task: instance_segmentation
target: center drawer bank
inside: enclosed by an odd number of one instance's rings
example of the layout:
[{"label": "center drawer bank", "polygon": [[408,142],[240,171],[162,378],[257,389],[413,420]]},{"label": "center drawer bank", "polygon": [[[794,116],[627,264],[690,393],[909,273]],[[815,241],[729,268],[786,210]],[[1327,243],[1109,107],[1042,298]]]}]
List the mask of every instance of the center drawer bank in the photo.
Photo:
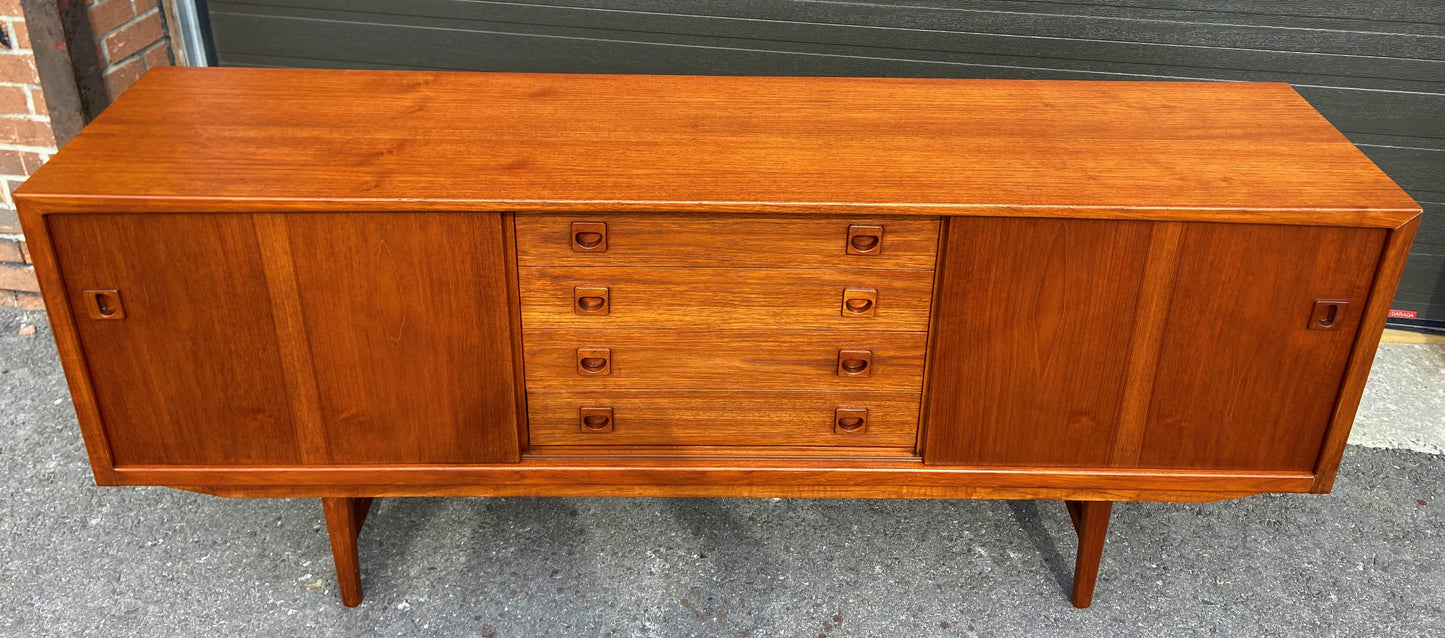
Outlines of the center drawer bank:
[{"label": "center drawer bank", "polygon": [[357,540],[373,497],[471,495],[1058,499],[1066,502],[1079,538],[1072,603],[1089,605],[1113,501],[1208,501],[1271,492],[1330,491],[1420,209],[1286,85],[615,76],[213,69],[150,72],[23,186],[15,195],[98,485],[160,485],[236,497],[321,497],[345,604],[361,603]]}]

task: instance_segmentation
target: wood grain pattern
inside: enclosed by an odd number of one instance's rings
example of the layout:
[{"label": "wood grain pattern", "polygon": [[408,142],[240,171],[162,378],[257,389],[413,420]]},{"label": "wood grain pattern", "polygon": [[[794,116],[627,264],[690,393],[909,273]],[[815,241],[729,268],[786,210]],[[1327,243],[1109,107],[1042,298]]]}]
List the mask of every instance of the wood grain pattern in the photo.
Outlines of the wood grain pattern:
[{"label": "wood grain pattern", "polygon": [[[758,447],[779,446],[893,447],[911,449],[917,434],[920,395],[916,392],[854,392],[624,390],[538,390],[529,392],[531,445],[538,446],[552,445],[739,446]],[[578,406],[611,406],[615,416],[615,428],[604,437],[578,432],[576,425]],[[840,435],[834,432],[834,411],[841,407],[867,408],[869,417],[866,433]]]},{"label": "wood grain pattern", "polygon": [[[689,268],[670,269],[629,267],[591,268],[547,268],[519,267],[523,326],[527,329],[554,328],[626,329],[760,329],[923,332],[927,329],[933,276],[931,271],[873,271],[865,270]],[[573,310],[575,287],[607,287],[610,292],[609,314],[578,316]],[[877,291],[876,310],[869,316],[843,316],[841,311],[844,289],[868,287]]]},{"label": "wood grain pattern", "polygon": [[1066,488],[946,487],[891,486],[689,485],[614,486],[610,485],[505,485],[445,484],[423,485],[294,485],[175,485],[177,489],[225,497],[284,498],[352,496],[399,497],[609,497],[698,498],[804,498],[853,499],[998,499],[1061,500],[1072,499],[1153,502],[1202,503],[1252,496],[1262,491],[1148,490]]},{"label": "wood grain pattern", "polygon": [[1151,237],[1151,224],[1136,222],[986,218],[954,218],[949,221],[944,269],[938,294],[939,313],[923,456],[929,464],[1107,466],[1118,415],[1138,292]]},{"label": "wood grain pattern", "polygon": [[497,214],[315,214],[287,216],[298,285],[320,394],[327,443],[333,460],[339,463],[429,463],[506,462],[518,458],[510,318],[501,220]]},{"label": "wood grain pattern", "polygon": [[299,454],[304,462],[312,464],[330,463],[320,396],[295,273],[289,232],[284,214],[260,214],[253,217],[276,329],[276,335],[291,417],[295,425]]},{"label": "wood grain pattern", "polygon": [[115,465],[284,464],[301,462],[286,395],[266,280],[251,216],[242,215],[69,215],[48,220],[72,308],[80,309],[84,289],[117,289],[124,296],[128,315],[122,320],[92,320],[80,313],[73,316]]},{"label": "wood grain pattern", "polygon": [[[1361,322],[1361,311],[1378,267],[1387,231],[1375,229],[1307,228],[1260,225],[1189,224],[1182,239],[1178,277],[1160,350],[1154,396],[1138,463],[1144,467],[1314,470],[1341,386],[1342,377]],[[1316,298],[1356,300],[1335,331],[1309,330],[1308,323]]]},{"label": "wood grain pattern", "polygon": [[1317,493],[1329,492],[1332,488],[1379,343],[1397,285],[1401,278],[1410,249],[1421,219],[1417,217],[1401,227],[1390,232],[1365,306],[1362,310],[1360,326],[1346,369],[1338,400],[1334,408],[1315,469],[1316,479],[1311,491]]},{"label": "wood grain pattern", "polygon": [[396,466],[270,467],[129,467],[116,469],[116,479],[122,484],[149,484],[197,486],[214,485],[419,486],[453,485],[531,487],[596,485],[611,487],[709,485],[834,488],[863,486],[888,487],[988,488],[1232,492],[1305,491],[1313,481],[1311,472],[1168,470],[1121,468],[1068,468],[1025,466],[997,467],[936,467],[915,461],[891,459],[852,459],[845,466],[835,459],[789,458],[743,459],[669,458],[527,458],[515,464],[449,466],[433,465]]},{"label": "wood grain pattern", "polygon": [[[523,214],[517,216],[518,258],[520,266],[605,266],[874,269],[881,270],[931,270],[934,266],[939,220],[927,218],[891,218],[758,215],[652,214],[598,214],[581,215],[573,214]],[[570,225],[579,221],[605,223],[609,229],[606,252],[576,252],[568,235]],[[848,255],[848,231],[853,225],[874,225],[887,228],[877,255]]]},{"label": "wood grain pattern", "polygon": [[779,446],[699,445],[686,446],[666,445],[592,445],[586,446],[564,445],[533,446],[526,459],[556,459],[585,457],[634,458],[665,458],[726,459],[769,459],[794,457],[823,458],[839,461],[890,459],[918,460],[914,448],[835,446],[803,446],[799,445]]},{"label": "wood grain pattern", "polygon": [[[728,389],[777,390],[880,390],[918,392],[922,386],[925,333],[753,331],[527,330],[523,337],[528,392],[545,389]],[[610,375],[581,377],[576,372],[576,349],[604,347],[611,348]],[[866,377],[841,377],[836,373],[840,350],[872,350],[872,373]]]},{"label": "wood grain pattern", "polygon": [[1166,321],[1178,270],[1178,256],[1184,226],[1180,223],[1162,222],[1153,225],[1144,272],[1140,285],[1134,320],[1133,335],[1130,340],[1126,372],[1123,382],[1120,410],[1111,453],[1110,464],[1117,467],[1129,467],[1137,465],[1154,390],[1155,374]]},{"label": "wood grain pattern", "polygon": [[1108,214],[1133,211],[1164,219],[1229,215],[1243,219],[1398,226],[1420,209],[1288,86],[1283,84],[507,74],[310,70],[164,68],[145,75],[20,189],[20,198],[49,199],[40,214],[74,206],[114,211],[275,210],[589,210],[831,212],[877,209],[922,214],[1055,214],[1062,208]]},{"label": "wood grain pattern", "polygon": [[97,485],[116,485],[113,473],[114,461],[100,411],[96,390],[86,364],[77,324],[77,315],[73,314],[68,290],[60,271],[48,221],[26,205],[17,205],[17,212],[26,235],[28,251],[43,293],[42,297],[70,394],[92,473]]}]

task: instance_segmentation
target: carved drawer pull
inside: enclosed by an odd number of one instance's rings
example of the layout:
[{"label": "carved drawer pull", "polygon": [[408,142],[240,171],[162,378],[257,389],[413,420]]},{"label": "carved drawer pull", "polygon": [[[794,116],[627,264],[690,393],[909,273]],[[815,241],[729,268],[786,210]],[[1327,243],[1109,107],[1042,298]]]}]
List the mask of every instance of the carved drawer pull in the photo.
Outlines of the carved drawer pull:
[{"label": "carved drawer pull", "polygon": [[837,434],[859,434],[866,431],[869,411],[865,408],[836,408],[835,413],[834,427]]},{"label": "carved drawer pull", "polygon": [[603,433],[613,431],[614,426],[613,409],[609,407],[584,407],[579,409],[579,429],[584,432]]},{"label": "carved drawer pull", "polygon": [[610,361],[610,348],[578,348],[577,353],[577,371],[580,376],[606,376],[611,374]]},{"label": "carved drawer pull", "polygon": [[842,306],[842,315],[846,317],[857,317],[874,316],[876,312],[877,294],[875,289],[855,288],[850,288],[844,290]]},{"label": "carved drawer pull", "polygon": [[572,250],[576,252],[605,252],[607,248],[607,224],[603,222],[571,222]]},{"label": "carved drawer pull", "polygon": [[84,301],[88,316],[92,319],[108,320],[122,319],[126,316],[118,290],[110,289],[91,289],[83,291]]},{"label": "carved drawer pull", "polygon": [[1341,300],[1316,300],[1308,328],[1314,330],[1335,330],[1342,320],[1349,305],[1349,301]]},{"label": "carved drawer pull", "polygon": [[882,253],[883,231],[883,226],[855,225],[849,225],[847,233],[846,253],[854,255],[877,255]]},{"label": "carved drawer pull", "polygon": [[866,377],[871,375],[872,367],[871,363],[872,353],[868,350],[841,350],[838,356],[837,375],[843,377]]},{"label": "carved drawer pull", "polygon": [[610,298],[609,289],[605,287],[574,287],[574,312],[579,315],[607,315],[610,311]]}]

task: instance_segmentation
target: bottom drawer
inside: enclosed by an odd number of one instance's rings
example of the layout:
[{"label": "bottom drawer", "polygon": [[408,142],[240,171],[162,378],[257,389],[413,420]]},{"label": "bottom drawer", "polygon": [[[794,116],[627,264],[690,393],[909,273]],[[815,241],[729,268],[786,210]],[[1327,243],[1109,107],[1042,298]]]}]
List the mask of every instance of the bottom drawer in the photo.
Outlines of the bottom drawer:
[{"label": "bottom drawer", "polygon": [[780,446],[891,448],[915,448],[922,395],[908,392],[830,392],[702,390],[536,390],[528,392],[530,445],[601,446],[709,446],[763,447]]}]

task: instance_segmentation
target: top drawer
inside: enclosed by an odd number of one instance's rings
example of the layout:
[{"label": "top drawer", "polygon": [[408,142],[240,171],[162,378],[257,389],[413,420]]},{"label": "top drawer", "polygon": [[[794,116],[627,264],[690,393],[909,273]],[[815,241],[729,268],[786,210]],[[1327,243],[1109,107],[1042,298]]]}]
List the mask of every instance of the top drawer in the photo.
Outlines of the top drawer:
[{"label": "top drawer", "polygon": [[519,266],[619,266],[770,268],[830,268],[894,270],[933,270],[935,262],[940,222],[938,218],[786,217],[751,215],[620,214],[517,214],[515,218]]}]

